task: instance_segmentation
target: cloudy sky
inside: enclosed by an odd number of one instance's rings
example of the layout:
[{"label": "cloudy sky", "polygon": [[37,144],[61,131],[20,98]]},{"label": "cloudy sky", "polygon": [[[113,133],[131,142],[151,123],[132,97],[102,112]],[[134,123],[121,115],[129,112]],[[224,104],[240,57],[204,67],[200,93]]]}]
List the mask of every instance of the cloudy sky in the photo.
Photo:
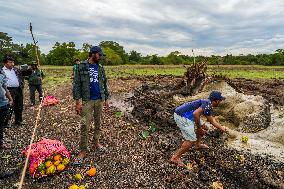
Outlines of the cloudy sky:
[{"label": "cloudy sky", "polygon": [[284,48],[284,0],[164,0],[73,0],[0,0],[0,31],[8,33],[15,43],[32,43],[28,28],[31,21],[35,35],[42,51],[47,53],[56,42],[75,42],[77,48],[81,48],[83,43],[97,44],[104,40],[116,41],[124,47],[126,51],[135,50],[145,55],[150,54],[166,55],[171,52],[176,50],[188,55],[192,55],[192,48],[196,54],[210,55],[215,54],[223,55],[228,54],[271,53],[280,48]]}]

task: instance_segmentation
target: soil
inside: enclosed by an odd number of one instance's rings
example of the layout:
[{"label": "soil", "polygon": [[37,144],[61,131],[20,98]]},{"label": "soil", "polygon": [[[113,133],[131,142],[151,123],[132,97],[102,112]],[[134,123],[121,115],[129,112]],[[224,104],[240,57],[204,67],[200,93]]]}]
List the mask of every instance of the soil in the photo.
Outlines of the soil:
[{"label": "soil", "polygon": [[[112,101],[121,100],[128,94],[132,94],[128,100],[134,103],[133,115],[129,116],[117,116],[116,112],[121,111],[113,106],[103,116],[101,143],[108,148],[108,152],[99,152],[90,147],[90,152],[81,166],[70,165],[65,171],[60,174],[37,180],[32,179],[27,172],[23,189],[68,188],[72,183],[84,184],[90,188],[210,188],[215,181],[221,182],[224,188],[284,188],[284,162],[277,161],[270,157],[258,156],[230,149],[224,144],[228,137],[212,130],[209,135],[204,138],[204,142],[209,145],[210,149],[205,151],[192,150],[183,156],[184,162],[193,165],[191,169],[178,167],[168,162],[171,156],[181,143],[182,137],[178,129],[170,118],[171,114],[159,114],[156,108],[162,112],[173,112],[174,105],[161,95],[165,91],[170,90],[182,79],[172,76],[153,76],[149,77],[133,77],[114,80],[110,80],[110,87],[113,97]],[[45,138],[61,140],[72,154],[72,160],[78,153],[80,130],[79,123],[80,117],[75,114],[73,101],[71,95],[71,84],[53,89],[46,90],[46,94],[56,96],[60,101],[59,105],[42,108],[41,119],[35,141]],[[14,188],[19,181],[20,174],[24,159],[21,154],[21,150],[28,145],[33,128],[37,111],[37,107],[29,107],[28,97],[26,93],[24,116],[26,126],[5,129],[5,138],[12,146],[11,150],[0,151],[0,188],[7,189]],[[266,81],[257,81],[238,79],[231,81],[237,89],[248,94],[261,94],[277,105],[283,105],[283,94],[284,82],[276,80]],[[157,130],[144,140],[141,133],[149,127],[150,122],[155,122]],[[97,168],[97,175],[93,178],[86,176],[86,170],[93,165]],[[72,178],[76,173],[82,173],[83,181],[77,182]],[[242,163],[238,158],[238,154],[243,155],[245,159]]]}]

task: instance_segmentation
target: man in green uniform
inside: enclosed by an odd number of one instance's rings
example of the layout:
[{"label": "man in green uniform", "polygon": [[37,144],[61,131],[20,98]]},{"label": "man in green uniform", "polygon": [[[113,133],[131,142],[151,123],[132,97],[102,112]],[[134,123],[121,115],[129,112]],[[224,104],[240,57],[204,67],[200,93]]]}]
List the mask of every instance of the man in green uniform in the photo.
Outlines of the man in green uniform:
[{"label": "man in green uniform", "polygon": [[39,101],[41,101],[43,97],[42,82],[42,80],[44,76],[43,72],[39,69],[37,64],[36,63],[32,63],[31,66],[32,74],[29,76],[27,78],[29,85],[30,94],[30,98],[31,106],[34,106],[35,104],[35,92],[37,91],[39,94]]}]

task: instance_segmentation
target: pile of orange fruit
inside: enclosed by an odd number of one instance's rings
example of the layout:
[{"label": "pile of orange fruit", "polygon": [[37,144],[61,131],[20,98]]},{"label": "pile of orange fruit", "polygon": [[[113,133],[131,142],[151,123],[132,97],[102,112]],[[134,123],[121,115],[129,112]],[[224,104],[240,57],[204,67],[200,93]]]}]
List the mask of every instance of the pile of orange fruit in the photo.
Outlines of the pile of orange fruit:
[{"label": "pile of orange fruit", "polygon": [[63,156],[59,154],[55,154],[47,158],[42,162],[38,165],[33,168],[34,167],[31,167],[29,168],[30,174],[35,176],[36,178],[46,176],[52,175],[56,173],[57,172],[62,172],[70,162],[69,158]]}]

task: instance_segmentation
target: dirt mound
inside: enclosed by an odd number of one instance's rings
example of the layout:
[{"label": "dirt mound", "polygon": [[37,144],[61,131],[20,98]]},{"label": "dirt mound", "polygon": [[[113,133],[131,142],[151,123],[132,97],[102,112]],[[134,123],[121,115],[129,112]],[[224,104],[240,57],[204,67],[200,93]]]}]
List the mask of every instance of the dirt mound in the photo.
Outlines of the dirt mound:
[{"label": "dirt mound", "polygon": [[262,96],[274,104],[283,106],[284,104],[284,80],[275,80],[277,79],[269,80],[259,80],[239,79],[232,79],[234,80],[230,80],[230,85],[237,91],[245,94],[254,95],[258,95]]}]

